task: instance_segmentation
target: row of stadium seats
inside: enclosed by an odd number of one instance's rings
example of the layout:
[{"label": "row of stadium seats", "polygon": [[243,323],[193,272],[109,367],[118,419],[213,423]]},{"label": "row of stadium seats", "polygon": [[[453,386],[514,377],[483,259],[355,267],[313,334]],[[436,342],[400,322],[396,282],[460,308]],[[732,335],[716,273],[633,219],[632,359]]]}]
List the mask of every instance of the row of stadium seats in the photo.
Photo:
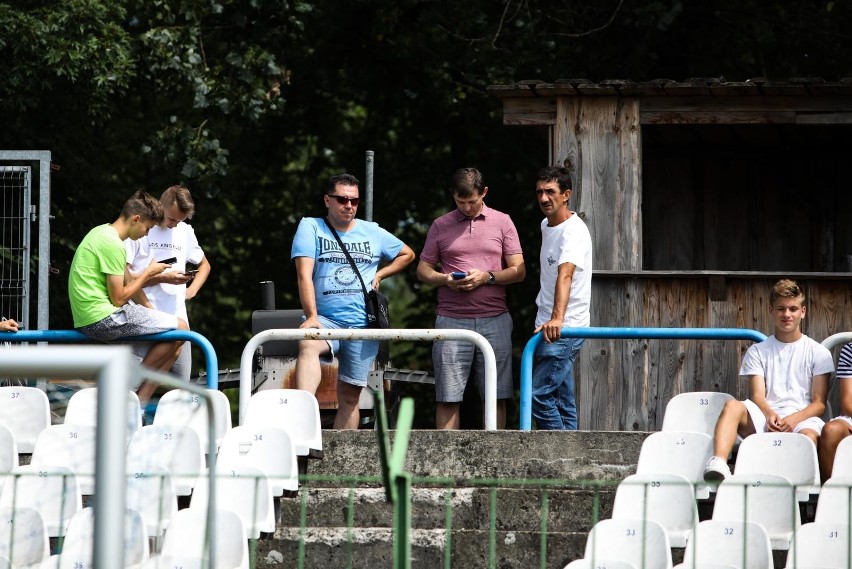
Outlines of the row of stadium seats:
[{"label": "row of stadium seats", "polygon": [[[305,457],[322,457],[322,439],[318,403],[310,393],[298,390],[267,390],[254,395],[250,400],[244,426],[230,427],[230,407],[217,404],[213,416],[228,415],[225,421],[219,417],[214,435],[219,442],[216,457],[216,508],[231,512],[240,519],[243,535],[256,540],[262,532],[274,532],[273,497],[298,490],[299,454]],[[138,516],[145,535],[155,541],[154,553],[163,547],[162,556],[166,557],[169,529],[178,511],[178,496],[193,494],[187,510],[206,511],[210,493],[202,439],[209,431],[206,406],[199,396],[183,390],[174,390],[164,394],[151,425],[141,426],[132,424],[140,418],[139,407],[132,392],[128,398],[129,413],[127,457],[127,507]],[[42,427],[32,447],[31,464],[19,466],[14,434],[10,428],[0,426],[0,443],[7,438],[9,459],[5,477],[0,479],[0,507],[12,512],[34,510],[42,518],[45,536],[57,537],[72,533],[73,520],[84,510],[82,497],[95,491],[96,388],[78,391],[69,401],[64,424]],[[35,388],[14,387],[14,402],[39,400],[43,393]],[[222,392],[210,392],[216,397],[227,402]],[[0,543],[0,569],[2,565],[2,547]],[[18,405],[13,408],[20,412],[24,406]]]},{"label": "row of stadium seats", "polygon": [[[821,489],[816,449],[806,436],[793,433],[760,433],[744,439],[737,452],[734,473],[715,488],[703,483],[703,469],[713,451],[712,430],[729,394],[691,393],[674,397],[667,406],[662,431],[653,433],[643,442],[635,474],[624,479],[617,488],[611,519],[597,522],[588,536],[584,557],[570,563],[565,569],[668,569],[672,567],[671,547],[686,548],[682,567],[730,567],[746,569],[772,569],[772,550],[788,550],[787,568],[810,567],[846,569],[850,560],[850,516],[852,495],[852,439],[839,447],[832,478]],[[802,524],[799,503],[810,499],[812,495],[819,495],[814,523]],[[710,498],[711,491],[716,492],[710,520],[698,521],[698,501]]]},{"label": "row of stadium seats", "polygon": [[[94,539],[94,509],[89,507],[79,510],[70,520],[61,553],[50,555],[48,533],[41,515],[35,510],[27,508],[0,508],[0,569],[94,569],[93,549]],[[161,551],[151,554],[143,520],[137,511],[129,508],[125,511],[124,530],[124,556],[126,569],[175,569],[201,569],[205,566],[207,537],[206,532],[206,510],[201,508],[185,509],[174,513],[169,520],[169,529],[163,541]],[[243,522],[237,514],[227,509],[219,509],[214,526],[217,567],[225,569],[250,569],[248,542]]]}]

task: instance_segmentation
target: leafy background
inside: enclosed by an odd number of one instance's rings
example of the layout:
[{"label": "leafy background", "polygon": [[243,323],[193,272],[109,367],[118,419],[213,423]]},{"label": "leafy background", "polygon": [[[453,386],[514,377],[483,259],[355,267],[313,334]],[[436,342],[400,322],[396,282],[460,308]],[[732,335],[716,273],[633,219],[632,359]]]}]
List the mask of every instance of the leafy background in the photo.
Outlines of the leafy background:
[{"label": "leafy background", "polygon": [[[322,0],[22,0],[0,4],[0,148],[50,150],[58,169],[52,173],[52,266],[60,271],[51,281],[51,328],[71,328],[65,281],[76,244],[92,226],[114,220],[125,198],[140,187],[155,195],[179,181],[192,189],[198,206],[193,225],[213,267],[212,277],[190,309],[191,326],[212,340],[222,367],[238,367],[242,347],[250,336],[250,315],[260,305],[259,281],[276,281],[278,308],[299,307],[289,249],[299,218],[320,213],[322,183],[330,174],[346,170],[364,180],[365,150],[376,151],[374,218],[420,252],[430,221],[453,206],[446,190],[450,174],[458,167],[475,165],[485,173],[489,205],[510,213],[519,229],[528,267],[528,279],[508,292],[518,354],[531,332],[537,283],[538,211],[533,198],[531,177],[547,160],[546,132],[502,126],[501,103],[485,88],[532,79],[586,78],[591,80],[720,77],[727,79],[813,77],[837,80],[850,76],[852,2],[727,0],[502,0]],[[430,327],[434,317],[434,290],[417,282],[413,269],[387,282],[397,326]],[[395,367],[432,369],[428,344],[393,345]],[[432,391],[413,390],[428,410]],[[419,413],[420,426],[431,425],[431,411]]]}]

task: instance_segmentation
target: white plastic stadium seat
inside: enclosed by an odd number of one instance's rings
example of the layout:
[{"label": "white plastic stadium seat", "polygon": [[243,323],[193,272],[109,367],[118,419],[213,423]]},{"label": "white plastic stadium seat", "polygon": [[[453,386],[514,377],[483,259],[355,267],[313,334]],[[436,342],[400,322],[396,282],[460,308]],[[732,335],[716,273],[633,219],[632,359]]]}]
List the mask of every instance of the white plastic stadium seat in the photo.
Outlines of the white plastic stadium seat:
[{"label": "white plastic stadium seat", "polygon": [[0,425],[7,427],[15,436],[19,453],[31,453],[40,432],[51,425],[50,406],[47,395],[40,389],[33,387],[9,386],[0,386]]},{"label": "white plastic stadium seat", "polygon": [[[268,478],[259,468],[246,466],[232,466],[228,467],[219,467],[219,474],[216,479],[216,508],[232,511],[240,517],[249,539],[259,539],[261,532],[272,533],[275,529],[274,505]],[[209,499],[209,481],[207,475],[203,474],[199,478],[191,498],[190,509],[207,510]]]},{"label": "white plastic stadium seat", "polygon": [[228,431],[222,441],[217,458],[217,465],[226,471],[229,465],[241,465],[259,467],[269,478],[273,496],[281,496],[285,490],[293,491],[298,490],[298,466],[295,447],[288,433],[280,428],[268,426],[237,426]]},{"label": "white plastic stadium seat", "polygon": [[82,498],[75,476],[71,470],[66,467],[50,465],[21,465],[7,476],[0,494],[0,508],[31,508],[37,510],[43,518],[48,536],[53,537],[63,536],[68,523],[72,516],[82,508]]},{"label": "white plastic stadium seat", "polygon": [[674,474],[637,474],[626,477],[617,487],[612,514],[612,519],[633,519],[652,520],[662,525],[666,530],[671,547],[682,548],[686,546],[687,537],[698,522],[698,514],[692,485],[685,477]]},{"label": "white plastic stadium seat", "polygon": [[688,541],[684,555],[684,562],[675,569],[711,569],[719,567],[733,567],[737,569],[773,569],[773,560],[770,540],[764,528],[758,523],[739,520],[713,520],[700,522]]},{"label": "white plastic stadium seat", "polygon": [[[65,424],[97,425],[97,395],[98,391],[96,387],[77,390],[68,401],[63,422]],[[128,438],[142,426],[141,408],[138,396],[134,391],[128,389],[127,408]]]},{"label": "white plastic stadium seat", "polygon": [[713,451],[712,437],[704,433],[684,431],[659,431],[651,434],[643,441],[637,465],[637,474],[677,474],[683,476],[694,485],[697,499],[708,499],[710,492],[710,486],[704,483],[703,476],[704,468]]},{"label": "white plastic stadium seat", "polygon": [[92,495],[95,491],[96,445],[96,427],[89,425],[60,424],[54,425],[42,431],[37,440],[32,456],[31,465],[44,465],[48,464],[68,467],[76,476],[80,491],[84,495]]},{"label": "white plastic stadium seat", "polygon": [[43,518],[35,509],[21,507],[16,509],[10,508],[0,508],[0,554],[16,567],[24,567],[39,564],[49,556],[49,540]]},{"label": "white plastic stadium seat", "polygon": [[752,435],[744,439],[740,445],[735,465],[734,472],[738,474],[772,474],[784,476],[793,484],[797,491],[798,501],[808,501],[810,494],[818,494],[820,490],[820,478],[816,447],[807,436],[797,433],[773,433],[767,432]]},{"label": "white plastic stadium seat", "polygon": [[316,397],[307,391],[296,389],[271,389],[259,391],[250,397],[245,416],[245,426],[267,425],[279,427],[287,431],[293,441],[298,456],[309,456],[317,458],[322,456],[322,438],[319,406]]},{"label": "white plastic stadium seat", "polygon": [[155,473],[159,467],[171,473],[177,495],[181,496],[190,494],[200,473],[205,469],[204,456],[197,432],[187,426],[173,425],[149,425],[141,428],[133,434],[127,448],[127,471],[131,473],[140,472]]},{"label": "white plastic stadium seat", "polygon": [[609,560],[597,559],[593,564],[591,560],[583,558],[572,561],[562,569],[640,569],[630,563],[619,560]]},{"label": "white plastic stadium seat", "polygon": [[[197,432],[204,453],[208,453],[209,443],[209,427],[207,415],[207,403],[203,401],[201,396],[186,390],[176,389],[167,392],[161,397],[157,405],[152,425],[159,426],[169,425],[176,426],[188,426]],[[214,414],[215,438],[217,449],[226,431],[232,427],[230,403],[227,397],[223,392],[216,390],[207,390],[213,399]]]},{"label": "white plastic stadium seat", "polygon": [[770,538],[772,549],[788,550],[793,534],[801,526],[800,511],[793,485],[783,476],[764,474],[734,474],[723,481],[718,487],[713,512],[712,519],[720,521],[741,520],[758,523],[763,526]]},{"label": "white plastic stadium seat", "polygon": [[816,522],[850,524],[850,505],[852,505],[852,476],[832,476],[823,486],[819,495],[814,520]]},{"label": "white plastic stadium seat", "polygon": [[852,437],[845,437],[837,446],[831,474],[831,477],[852,477]]},{"label": "white plastic stadium seat", "polygon": [[[0,475],[6,474],[10,472],[19,465],[19,460],[17,444],[15,437],[11,430],[6,427],[0,426]],[[0,479],[0,484],[3,482]]]},{"label": "white plastic stadium seat", "polygon": [[686,431],[701,432],[713,437],[717,420],[726,402],[735,398],[729,394],[718,392],[686,392],[674,396],[667,404],[664,413],[662,431]]},{"label": "white plastic stadium seat", "polygon": [[152,538],[158,538],[163,535],[169,520],[178,510],[177,494],[171,474],[161,466],[154,466],[143,472],[127,472],[126,505],[128,509],[133,509],[139,512],[145,522],[147,535]]},{"label": "white plastic stadium seat", "polygon": [[665,529],[658,523],[647,520],[608,519],[597,522],[588,535],[585,549],[584,558],[590,561],[594,567],[598,559],[613,561],[624,561],[642,569],[672,569],[672,561],[670,545]]},{"label": "white plastic stadium seat", "polygon": [[786,569],[802,569],[806,567],[828,567],[844,569],[849,567],[850,559],[850,533],[851,527],[845,523],[827,523],[815,522],[802,525],[797,532],[787,556]]},{"label": "white plastic stadium seat", "polygon": [[[150,557],[148,562],[144,565],[145,569],[174,569],[175,565],[187,569],[206,567],[201,561],[207,557],[207,526],[206,509],[185,508],[179,511],[173,516],[163,541],[161,555]],[[244,527],[239,516],[228,510],[217,509],[215,518],[214,537],[211,541],[216,545],[217,569],[249,569],[248,543]]]},{"label": "white plastic stadium seat", "polygon": [[[94,547],[94,508],[88,507],[77,512],[70,521],[60,554],[51,556],[51,564],[59,569],[94,569],[93,551]],[[143,520],[137,511],[129,509],[125,511],[124,544],[124,568],[129,569],[137,569],[148,559],[148,543]]]}]

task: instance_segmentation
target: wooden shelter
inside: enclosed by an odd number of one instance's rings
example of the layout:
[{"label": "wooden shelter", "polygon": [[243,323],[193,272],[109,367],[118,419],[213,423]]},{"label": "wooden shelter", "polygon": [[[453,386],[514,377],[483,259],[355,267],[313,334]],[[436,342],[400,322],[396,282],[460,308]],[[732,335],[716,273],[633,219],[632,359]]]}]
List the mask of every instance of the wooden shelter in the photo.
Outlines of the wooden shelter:
[{"label": "wooden shelter", "polygon": [[[778,278],[795,278],[806,292],[808,311],[804,324],[805,333],[820,342],[833,333],[852,330],[852,183],[846,170],[852,144],[852,79],[831,83],[816,79],[792,79],[781,83],[758,78],[739,83],[715,79],[596,82],[568,79],[550,83],[534,81],[488,87],[503,102],[504,124],[542,130],[549,140],[548,163],[565,163],[576,171],[571,206],[587,223],[593,236],[595,263],[591,320],[593,326],[685,327],[741,327],[772,333],[767,291]],[[744,399],[748,387],[736,378],[740,359],[750,342],[717,341],[589,340],[575,368],[580,428],[602,430],[657,430],[661,425],[666,402],[682,391],[724,391]]]}]

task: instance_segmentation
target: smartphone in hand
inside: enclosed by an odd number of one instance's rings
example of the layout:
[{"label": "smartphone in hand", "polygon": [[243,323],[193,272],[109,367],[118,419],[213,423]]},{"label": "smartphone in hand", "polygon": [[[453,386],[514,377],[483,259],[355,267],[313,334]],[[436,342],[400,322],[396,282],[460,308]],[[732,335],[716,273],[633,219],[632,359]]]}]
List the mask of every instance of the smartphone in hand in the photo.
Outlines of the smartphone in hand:
[{"label": "smartphone in hand", "polygon": [[194,276],[198,273],[198,269],[192,269],[194,270],[189,270],[184,272],[183,274],[187,276]]},{"label": "smartphone in hand", "polygon": [[457,272],[459,271],[451,273],[452,279],[457,280],[465,278],[468,275],[464,272]]},{"label": "smartphone in hand", "polygon": [[158,261],[158,262],[166,264],[173,264],[177,262],[177,258],[175,257],[170,257],[172,258],[165,259]]}]

